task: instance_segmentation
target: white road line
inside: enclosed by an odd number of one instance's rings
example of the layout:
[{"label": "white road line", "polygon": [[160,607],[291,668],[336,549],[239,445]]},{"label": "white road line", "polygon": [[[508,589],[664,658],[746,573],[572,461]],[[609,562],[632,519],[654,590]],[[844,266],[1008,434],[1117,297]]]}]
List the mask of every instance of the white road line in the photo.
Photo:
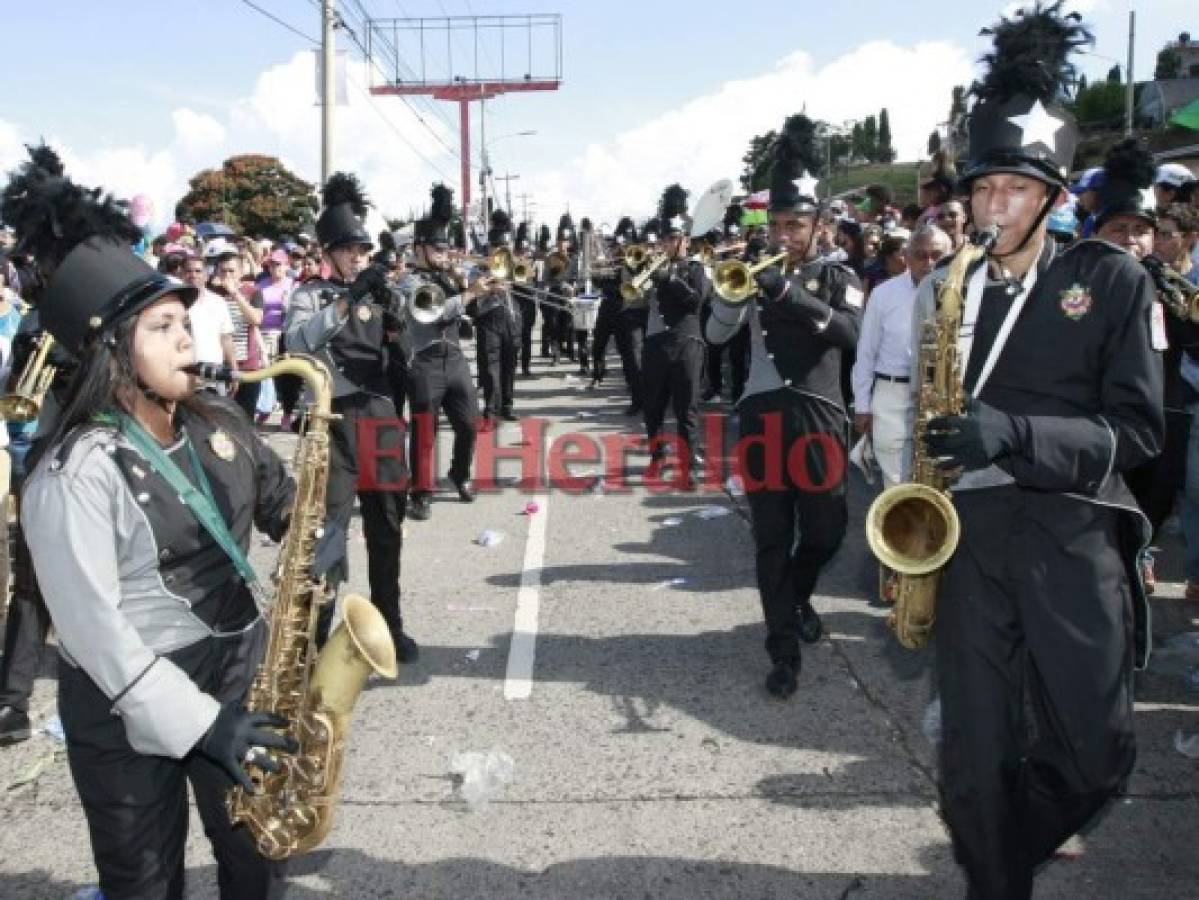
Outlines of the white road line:
[{"label": "white road line", "polygon": [[538,623],[542,566],[544,562],[548,516],[548,495],[540,495],[534,498],[540,509],[530,519],[520,586],[518,592],[503,695],[509,700],[529,699],[532,689]]}]

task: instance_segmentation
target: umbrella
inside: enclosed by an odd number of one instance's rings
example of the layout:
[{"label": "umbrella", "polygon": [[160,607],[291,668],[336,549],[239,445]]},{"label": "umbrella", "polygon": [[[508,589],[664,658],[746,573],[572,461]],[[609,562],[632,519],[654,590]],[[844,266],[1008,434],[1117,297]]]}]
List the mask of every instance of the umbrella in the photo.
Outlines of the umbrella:
[{"label": "umbrella", "polygon": [[766,209],[769,203],[770,195],[769,189],[765,189],[749,195],[742,203],[743,208],[748,209]]},{"label": "umbrella", "polygon": [[1170,124],[1179,126],[1194,130],[1199,131],[1199,99],[1197,99],[1176,111],[1170,119]]},{"label": "umbrella", "polygon": [[236,232],[223,222],[206,222],[200,223],[196,226],[196,232],[199,237],[204,240],[208,240],[217,237],[225,237],[229,238],[238,236]]}]

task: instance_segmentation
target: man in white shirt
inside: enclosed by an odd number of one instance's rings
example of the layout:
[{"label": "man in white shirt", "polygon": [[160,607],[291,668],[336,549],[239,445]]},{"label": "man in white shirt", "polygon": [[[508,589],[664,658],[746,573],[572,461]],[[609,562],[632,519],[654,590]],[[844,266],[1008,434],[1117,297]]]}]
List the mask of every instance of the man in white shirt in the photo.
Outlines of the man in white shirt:
[{"label": "man in white shirt", "polygon": [[236,369],[236,358],[233,337],[234,328],[227,305],[223,297],[207,289],[206,284],[207,271],[205,263],[198,257],[194,256],[188,259],[184,269],[184,280],[200,292],[188,311],[196,362],[227,366],[232,369]]},{"label": "man in white shirt", "polygon": [[880,284],[872,293],[864,315],[851,377],[855,401],[855,429],[859,434],[870,433],[875,457],[883,476],[884,487],[889,487],[901,481],[902,461],[910,443],[907,427],[910,399],[910,377],[913,348],[912,319],[913,305],[919,283],[952,248],[949,236],[936,226],[929,224],[918,229],[903,252],[908,267],[907,271]]}]

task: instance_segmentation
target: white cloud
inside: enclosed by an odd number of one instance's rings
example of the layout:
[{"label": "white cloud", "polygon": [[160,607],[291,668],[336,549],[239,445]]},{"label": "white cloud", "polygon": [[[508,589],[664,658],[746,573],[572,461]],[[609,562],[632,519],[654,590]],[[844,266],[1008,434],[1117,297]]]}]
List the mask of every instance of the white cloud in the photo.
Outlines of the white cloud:
[{"label": "white cloud", "polygon": [[[84,183],[100,185],[119,196],[148,195],[156,209],[154,223],[160,227],[171,219],[175,203],[186,192],[188,179],[201,169],[217,167],[229,155],[252,152],[278,156],[300,176],[316,183],[320,176],[320,111],[315,98],[315,56],[310,52],[299,52],[288,61],[262,72],[249,95],[235,102],[223,120],[184,106],[172,111],[172,139],[162,148],[148,148],[143,145],[72,147],[45,131],[46,141],[58,150],[72,176]],[[431,182],[442,177],[417,154],[433,161],[451,182],[456,182],[457,162],[446,146],[455,147],[456,139],[437,118],[426,116],[426,120],[445,142],[444,146],[418,122],[408,106],[394,98],[368,98],[364,87],[370,82],[362,61],[350,62],[348,104],[336,109],[334,150],[337,166],[359,174],[382,213],[403,215],[424,207]],[[24,143],[37,143],[44,132],[0,119],[0,169],[8,171],[25,158]]]},{"label": "white cloud", "polygon": [[579,156],[559,168],[529,179],[540,210],[566,209],[612,222],[622,213],[647,215],[665,185],[677,180],[697,195],[715,180],[739,176],[741,158],[752,136],[780,126],[786,116],[797,111],[835,123],[863,118],[887,107],[895,146],[901,160],[922,157],[929,132],[948,115],[952,85],[969,82],[974,74],[967,49],[951,43],[929,42],[904,47],[888,41],[871,41],[816,70],[809,54],[800,51],[781,59],[771,71],[753,78],[727,82],[717,90],[618,135],[606,143],[589,145]]}]

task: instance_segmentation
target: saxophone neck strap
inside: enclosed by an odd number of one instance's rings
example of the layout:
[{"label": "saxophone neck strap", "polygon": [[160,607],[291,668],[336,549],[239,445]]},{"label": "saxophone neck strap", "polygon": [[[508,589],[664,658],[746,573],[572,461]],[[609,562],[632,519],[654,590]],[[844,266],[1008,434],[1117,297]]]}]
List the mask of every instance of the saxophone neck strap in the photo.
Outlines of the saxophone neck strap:
[{"label": "saxophone neck strap", "polygon": [[183,440],[198,486],[194,484],[153,437],[131,416],[125,413],[96,415],[95,420],[103,424],[119,427],[121,432],[146,460],[153,470],[165,479],[202,526],[227,555],[258,601],[260,589],[257,574],[230,531],[216,503],[207,477],[198,454],[186,430],[183,431]]}]

